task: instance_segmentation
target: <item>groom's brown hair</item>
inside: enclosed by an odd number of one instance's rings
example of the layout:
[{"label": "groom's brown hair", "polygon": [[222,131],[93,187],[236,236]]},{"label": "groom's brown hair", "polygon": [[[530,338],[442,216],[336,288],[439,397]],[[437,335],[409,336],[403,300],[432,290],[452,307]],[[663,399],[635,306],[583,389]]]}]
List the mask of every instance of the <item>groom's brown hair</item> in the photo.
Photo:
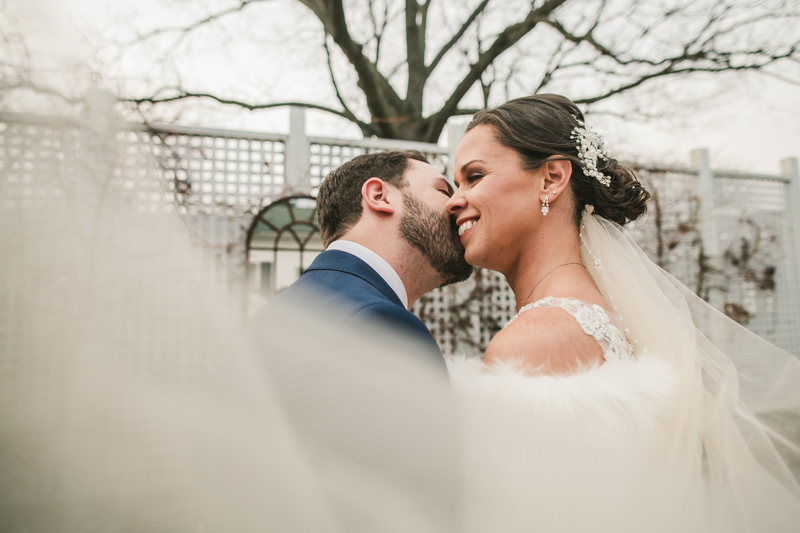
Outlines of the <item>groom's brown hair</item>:
[{"label": "groom's brown hair", "polygon": [[428,163],[424,155],[416,150],[406,150],[404,151],[391,151],[360,155],[338,167],[325,178],[320,186],[317,198],[317,206],[320,231],[323,243],[326,247],[329,243],[342,237],[358,222],[362,215],[361,190],[364,183],[373,176],[401,190],[408,184],[404,176],[411,159]]}]

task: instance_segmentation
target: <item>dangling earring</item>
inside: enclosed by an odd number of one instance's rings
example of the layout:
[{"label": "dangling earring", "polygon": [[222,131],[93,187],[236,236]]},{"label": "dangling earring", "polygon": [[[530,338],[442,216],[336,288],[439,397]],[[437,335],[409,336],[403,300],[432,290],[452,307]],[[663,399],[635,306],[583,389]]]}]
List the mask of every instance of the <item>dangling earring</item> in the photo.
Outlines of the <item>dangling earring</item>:
[{"label": "dangling earring", "polygon": [[549,195],[546,195],[543,201],[542,202],[542,206],[541,211],[544,217],[548,214],[549,210]]}]

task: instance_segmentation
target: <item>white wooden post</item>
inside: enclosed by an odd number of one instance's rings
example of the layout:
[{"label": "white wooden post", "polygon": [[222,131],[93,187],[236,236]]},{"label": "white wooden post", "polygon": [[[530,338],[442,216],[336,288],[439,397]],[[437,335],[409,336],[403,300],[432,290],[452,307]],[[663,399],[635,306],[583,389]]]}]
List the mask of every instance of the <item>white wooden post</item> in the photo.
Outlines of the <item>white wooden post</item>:
[{"label": "white wooden post", "polygon": [[800,166],[798,163],[798,158],[786,158],[781,161],[781,174],[789,178],[788,193],[788,200],[793,238],[795,273],[795,284],[800,292]]},{"label": "white wooden post", "polygon": [[719,236],[715,217],[713,173],[711,169],[709,150],[702,148],[691,152],[692,166],[697,169],[698,177],[698,195],[700,202],[699,220],[704,250],[707,256],[715,258],[720,256]]},{"label": "white wooden post", "polygon": [[[710,161],[709,150],[702,148],[691,151],[692,166],[696,168],[698,177],[697,189],[700,204],[699,211],[699,222],[702,241],[703,251],[706,256],[706,260],[712,267],[716,267],[721,258],[721,253],[714,201],[714,179]],[[724,295],[720,289],[708,289],[707,294],[707,300],[710,305],[722,312],[724,306]],[[716,332],[710,330],[709,334],[712,338],[716,338]],[[710,285],[711,280],[707,278],[706,283]]]},{"label": "white wooden post", "polygon": [[455,153],[458,145],[465,133],[466,128],[466,124],[450,122],[448,125],[449,129],[448,142],[448,155],[447,178],[451,183],[454,181],[455,161]]},{"label": "white wooden post", "polygon": [[81,185],[75,187],[74,191],[77,208],[75,212],[87,230],[91,232],[96,210],[105,207],[101,197],[107,190],[107,186],[110,182],[113,169],[116,164],[117,153],[116,146],[116,135],[119,129],[119,122],[114,112],[115,96],[107,90],[89,89],[84,98],[84,107],[82,115],[81,142],[79,157],[82,167],[76,178],[81,181]]},{"label": "white wooden post", "polygon": [[106,90],[96,89],[89,89],[84,98],[84,119],[87,125],[94,133],[105,137],[109,132],[116,129],[116,124],[117,120],[114,111],[114,106],[116,102],[115,96],[110,92]]},{"label": "white wooden post", "polygon": [[310,145],[305,128],[305,108],[292,106],[290,110],[290,125],[289,136],[286,146],[285,176],[282,196],[293,194],[311,194],[310,167]]},{"label": "white wooden post", "polygon": [[84,97],[84,106],[82,118],[83,125],[82,134],[81,160],[90,174],[101,179],[107,179],[112,166],[112,159],[115,155],[113,148],[116,133],[118,129],[117,119],[114,113],[114,106],[117,100],[112,93],[104,90],[90,89]]}]

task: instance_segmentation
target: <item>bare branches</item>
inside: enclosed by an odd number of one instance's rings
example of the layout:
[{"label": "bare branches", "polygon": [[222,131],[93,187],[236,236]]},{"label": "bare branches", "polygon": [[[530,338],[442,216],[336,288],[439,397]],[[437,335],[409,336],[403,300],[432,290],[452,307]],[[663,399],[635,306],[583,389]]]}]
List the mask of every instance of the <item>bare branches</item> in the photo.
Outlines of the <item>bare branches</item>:
[{"label": "bare branches", "polygon": [[708,60],[712,63],[708,66],[689,64],[683,67],[676,66],[686,61],[699,59],[690,55],[688,57],[682,56],[670,60],[665,67],[655,72],[642,75],[630,82],[623,84],[592,97],[575,99],[576,103],[591,104],[611,97],[639,86],[650,80],[661,77],[699,72],[724,72],[760,69],[795,54],[795,48],[786,53],[770,56],[766,56],[759,51],[742,54],[748,56],[754,56],[762,59],[753,63],[738,65],[733,64],[730,59],[730,54],[721,54],[716,57],[705,54],[703,58]]},{"label": "bare branches", "polygon": [[160,28],[151,31],[139,36],[133,41],[127,44],[133,44],[141,42],[166,33],[176,33],[187,34],[200,27],[215,21],[230,14],[241,12],[247,7],[252,4],[269,1],[271,0],[239,0],[239,4],[235,5],[231,7],[211,14],[187,26],[183,26]]},{"label": "bare branches", "polygon": [[428,75],[435,70],[443,58],[463,36],[476,19],[480,15],[484,12],[490,1],[491,0],[483,0],[475,9],[452,37],[439,51],[435,57],[428,66],[426,70],[427,70]]},{"label": "bare branches", "polygon": [[168,96],[154,96],[138,98],[125,98],[121,100],[137,105],[148,104],[158,104],[183,100],[194,98],[205,98],[210,99],[222,104],[237,106],[249,110],[256,110],[292,106],[303,107],[322,111],[339,116],[352,121],[361,126],[365,124],[346,112],[325,106],[306,102],[296,102],[290,101],[255,104],[233,99],[223,98],[213,94],[197,92],[192,92],[181,89],[174,89],[175,94]]},{"label": "bare branches", "polygon": [[[128,102],[158,104],[190,98],[206,98],[247,109],[265,109],[295,104],[328,112],[357,124],[367,134],[400,139],[437,141],[449,117],[512,97],[525,89],[537,92],[556,85],[560,92],[580,91],[574,99],[579,103],[592,104],[638,88],[655,79],[688,75],[693,73],[756,70],[798,84],[797,76],[770,67],[800,60],[796,9],[787,4],[776,6],[762,0],[669,0],[656,4],[641,0],[508,0],[501,5],[495,0],[469,0],[465,12],[453,5],[431,11],[432,0],[312,0],[298,0],[320,24],[313,27],[323,39],[312,38],[323,58],[331,92],[318,102],[248,103],[209,90],[185,91],[179,88],[190,85],[177,81],[168,84],[178,88],[127,98]],[[166,27],[141,35],[141,40],[172,32],[186,35],[223,17],[240,17],[249,5],[269,0],[225,0],[228,5],[184,27]],[[371,119],[357,118],[355,102],[364,101]],[[459,21],[439,40],[441,22],[455,19]],[[431,111],[431,95],[438,101]],[[516,1],[519,10],[508,9]],[[352,68],[344,76],[341,68]]]},{"label": "bare branches", "polygon": [[509,26],[502,31],[487,50],[479,54],[478,60],[471,66],[468,72],[442,107],[432,124],[433,129],[443,128],[447,117],[452,115],[467,92],[479,79],[483,71],[503,53],[515,44],[535,27],[541,20],[545,19],[556,9],[568,0],[548,0],[539,8],[530,12],[523,21]]},{"label": "bare branches", "polygon": [[[82,98],[69,93],[60,77],[61,72],[49,67],[43,67],[37,57],[36,51],[32,49],[19,20],[13,10],[9,9],[4,0],[0,0],[0,107],[11,107],[32,96],[40,103],[46,101],[48,105],[53,104],[58,108],[63,104],[76,104],[82,102]],[[53,98],[39,99],[43,96]]]},{"label": "bare branches", "polygon": [[331,53],[327,41],[328,36],[326,34],[323,40],[323,46],[326,53],[326,56],[330,79],[333,85],[336,96],[343,108],[345,117],[354,122],[359,122],[347,105],[340,91],[333,69],[331,58]]},{"label": "bare branches", "polygon": [[[706,18],[689,33],[690,26],[682,28],[684,34],[688,34],[677,53],[656,55],[646,46],[638,47],[634,45],[651,32],[652,27],[645,27],[641,33],[639,41],[629,42],[627,47],[614,46],[613,39],[607,44],[596,37],[595,30],[602,25],[599,18],[588,30],[578,32],[569,30],[558,20],[549,17],[540,21],[553,29],[564,39],[563,43],[573,43],[575,51],[580,45],[588,45],[597,55],[588,59],[570,63],[566,62],[567,53],[560,56],[561,46],[554,52],[536,91],[541,90],[552,81],[556,72],[576,68],[589,69],[599,75],[598,79],[606,80],[623,79],[610,87],[595,94],[575,99],[577,103],[594,103],[637,88],[649,81],[660,77],[683,75],[699,72],[712,72],[758,70],[783,60],[796,60],[800,41],[771,51],[759,45],[741,45],[732,38],[725,44],[721,43],[723,38],[732,36],[742,29],[757,28],[759,24],[781,17],[778,13],[757,13],[746,16],[733,11],[734,5],[721,0],[707,11]],[[686,17],[697,18],[686,12]],[[586,57],[586,47],[581,56]],[[644,51],[637,55],[633,53],[640,50]],[[674,11],[668,16],[677,16]]]},{"label": "bare branches", "polygon": [[[374,10],[375,4],[373,0],[369,0],[369,14],[373,29],[373,38],[375,41],[375,55],[373,61],[377,66],[380,59],[380,53],[383,36],[389,23],[389,6],[388,2],[385,4],[382,16],[382,22],[379,23]],[[391,78],[391,76],[387,76],[387,80]]]},{"label": "bare branches", "polygon": [[795,85],[800,87],[800,79],[792,79],[786,76],[766,70],[762,70],[762,73],[767,76],[772,77],[779,80],[789,84]]},{"label": "bare branches", "polygon": [[[398,112],[403,106],[403,102],[389,82],[378,69],[376,64],[369,60],[363,53],[363,46],[353,39],[348,29],[342,0],[298,0],[310,9],[322,23],[324,28],[354,67],[359,79],[359,87],[366,97],[368,107],[373,117],[384,118],[397,118]],[[387,131],[384,127],[381,131]]]},{"label": "bare branches", "polygon": [[427,77],[424,61],[426,45],[425,38],[425,31],[427,23],[427,5],[419,5],[416,0],[406,0],[406,46],[407,50],[406,59],[408,66],[407,105],[406,109],[407,113],[421,117],[422,109],[422,95]]}]

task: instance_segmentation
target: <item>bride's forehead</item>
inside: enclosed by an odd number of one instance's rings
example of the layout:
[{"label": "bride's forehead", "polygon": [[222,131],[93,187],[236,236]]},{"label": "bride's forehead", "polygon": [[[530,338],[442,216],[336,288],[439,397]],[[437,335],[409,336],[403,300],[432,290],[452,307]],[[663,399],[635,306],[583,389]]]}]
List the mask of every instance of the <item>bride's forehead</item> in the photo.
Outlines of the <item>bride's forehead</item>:
[{"label": "bride's forehead", "polygon": [[489,125],[479,125],[468,131],[464,136],[459,144],[459,148],[463,147],[474,148],[491,144],[496,143],[495,128]]},{"label": "bride's forehead", "polygon": [[476,127],[465,134],[457,148],[455,158],[458,167],[474,159],[484,159],[494,157],[510,157],[517,153],[515,150],[504,145],[497,140],[494,127],[487,125],[482,125]]}]

